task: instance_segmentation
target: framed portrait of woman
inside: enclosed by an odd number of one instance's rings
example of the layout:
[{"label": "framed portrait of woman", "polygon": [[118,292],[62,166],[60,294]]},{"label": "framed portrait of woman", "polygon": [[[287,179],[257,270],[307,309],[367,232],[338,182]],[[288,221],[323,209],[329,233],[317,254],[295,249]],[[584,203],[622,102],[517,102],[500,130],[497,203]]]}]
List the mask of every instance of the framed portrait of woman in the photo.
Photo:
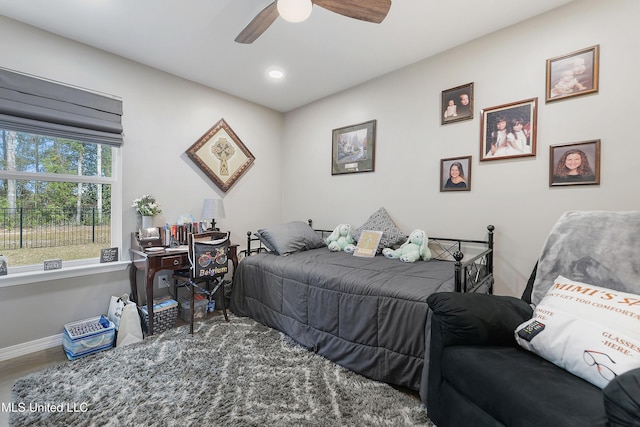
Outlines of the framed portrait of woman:
[{"label": "framed portrait of woman", "polygon": [[471,162],[472,156],[466,156],[464,157],[441,159],[440,176],[440,192],[457,191],[471,191]]},{"label": "framed portrait of woman", "polygon": [[549,186],[587,185],[600,184],[600,140],[589,141],[563,144],[550,146]]}]

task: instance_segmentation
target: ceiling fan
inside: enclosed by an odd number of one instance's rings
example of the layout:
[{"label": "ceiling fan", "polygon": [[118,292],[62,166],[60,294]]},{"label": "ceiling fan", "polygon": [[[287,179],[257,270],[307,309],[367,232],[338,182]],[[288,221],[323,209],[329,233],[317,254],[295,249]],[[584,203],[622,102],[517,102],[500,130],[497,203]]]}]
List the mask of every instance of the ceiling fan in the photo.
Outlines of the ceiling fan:
[{"label": "ceiling fan", "polygon": [[[387,15],[391,6],[391,0],[311,0],[311,3],[343,16],[374,23],[381,23]],[[256,16],[240,33],[235,40],[237,43],[249,44],[255,41],[281,14],[278,10],[278,3],[285,0],[275,0],[260,12]]]}]

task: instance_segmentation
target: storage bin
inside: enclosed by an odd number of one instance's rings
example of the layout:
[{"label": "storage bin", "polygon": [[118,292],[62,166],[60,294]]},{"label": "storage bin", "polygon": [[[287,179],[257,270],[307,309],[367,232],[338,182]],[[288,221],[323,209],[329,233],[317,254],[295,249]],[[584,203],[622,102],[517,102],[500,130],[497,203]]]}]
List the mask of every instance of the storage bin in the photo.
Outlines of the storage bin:
[{"label": "storage bin", "polygon": [[[178,313],[178,302],[172,299],[166,299],[155,303],[153,307],[154,323],[154,334],[159,334],[175,326]],[[143,329],[148,333],[148,310],[146,304],[139,307],[143,322]]]},{"label": "storage bin", "polygon": [[[209,301],[205,298],[194,298],[194,305],[195,309],[194,314],[194,319],[204,319],[207,314],[207,308]],[[190,322],[191,310],[191,303],[190,298],[180,298],[180,304],[179,311],[181,319],[186,322]],[[212,301],[212,304],[215,304],[215,301]]]},{"label": "storage bin", "polygon": [[99,316],[70,323],[64,325],[63,340],[63,348],[69,360],[73,360],[91,354],[113,347],[115,335],[115,325],[104,316]]}]

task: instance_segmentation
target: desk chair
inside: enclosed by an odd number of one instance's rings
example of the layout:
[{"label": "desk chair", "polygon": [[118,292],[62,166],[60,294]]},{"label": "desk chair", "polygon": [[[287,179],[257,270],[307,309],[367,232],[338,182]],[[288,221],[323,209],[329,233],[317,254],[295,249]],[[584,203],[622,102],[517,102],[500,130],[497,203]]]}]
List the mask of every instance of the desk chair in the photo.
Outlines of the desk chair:
[{"label": "desk chair", "polygon": [[[223,313],[226,321],[230,321],[226,310],[225,283],[224,277],[228,271],[230,238],[228,232],[221,232],[211,231],[199,234],[190,234],[188,240],[189,247],[188,251],[190,266],[190,279],[187,285],[191,292],[190,334],[193,334],[195,305],[194,304],[194,296],[197,288],[199,292],[207,295],[210,304],[216,293],[221,288],[222,296],[221,300]],[[203,281],[207,283],[206,290],[198,285]],[[209,290],[208,284],[212,282],[214,283],[213,289]]]}]

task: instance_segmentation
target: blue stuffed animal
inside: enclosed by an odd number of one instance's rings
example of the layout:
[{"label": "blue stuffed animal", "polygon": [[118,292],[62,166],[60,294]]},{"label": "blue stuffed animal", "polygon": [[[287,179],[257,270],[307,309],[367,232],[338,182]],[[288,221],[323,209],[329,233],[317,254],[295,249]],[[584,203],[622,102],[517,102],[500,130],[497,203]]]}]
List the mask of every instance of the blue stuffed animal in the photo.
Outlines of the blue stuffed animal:
[{"label": "blue stuffed animal", "polygon": [[356,247],[355,245],[355,241],[352,236],[351,231],[351,226],[348,224],[339,224],[327,238],[326,240],[329,250],[335,252],[339,251],[343,251],[349,253],[353,253]]},{"label": "blue stuffed animal", "polygon": [[420,259],[427,261],[431,258],[431,253],[428,247],[428,238],[425,231],[417,229],[411,232],[406,242],[401,245],[398,249],[394,250],[390,248],[385,248],[382,252],[385,257],[393,259],[399,259],[403,262],[414,262]]}]

